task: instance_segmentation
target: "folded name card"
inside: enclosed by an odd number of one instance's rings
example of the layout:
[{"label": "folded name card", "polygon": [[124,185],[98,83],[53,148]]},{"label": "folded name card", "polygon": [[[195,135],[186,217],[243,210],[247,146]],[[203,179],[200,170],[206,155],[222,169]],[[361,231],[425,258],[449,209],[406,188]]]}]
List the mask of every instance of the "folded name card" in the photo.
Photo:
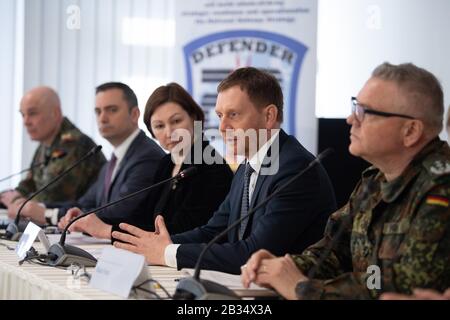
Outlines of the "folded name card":
[{"label": "folded name card", "polygon": [[[97,289],[118,295],[124,298],[128,298],[134,285],[138,285],[151,278],[150,277],[144,256],[140,255],[124,250],[111,247],[104,248],[98,261],[94,272],[90,281],[90,286]],[[152,286],[148,283],[143,288],[151,291]]]},{"label": "folded name card", "polygon": [[43,230],[38,226],[32,222],[29,222],[22,235],[16,248],[15,252],[20,259],[25,259],[27,251],[31,248],[37,237],[43,245],[46,254],[50,245],[46,236]]}]

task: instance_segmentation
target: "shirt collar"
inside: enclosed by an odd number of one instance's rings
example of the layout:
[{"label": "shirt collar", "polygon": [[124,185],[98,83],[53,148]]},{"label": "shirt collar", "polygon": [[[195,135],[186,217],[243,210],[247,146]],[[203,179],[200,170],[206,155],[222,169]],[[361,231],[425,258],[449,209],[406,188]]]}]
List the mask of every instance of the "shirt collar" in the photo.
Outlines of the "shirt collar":
[{"label": "shirt collar", "polygon": [[258,151],[249,161],[250,166],[252,167],[257,175],[259,175],[259,172],[263,163],[263,161],[267,154],[269,149],[275,140],[278,136],[280,131],[280,129],[273,129],[277,132],[271,136],[271,137]]},{"label": "shirt collar", "polygon": [[131,144],[140,132],[140,130],[138,127],[134,132],[127,137],[122,143],[113,150],[113,152],[115,155],[117,159],[117,162],[120,162],[122,160]]}]

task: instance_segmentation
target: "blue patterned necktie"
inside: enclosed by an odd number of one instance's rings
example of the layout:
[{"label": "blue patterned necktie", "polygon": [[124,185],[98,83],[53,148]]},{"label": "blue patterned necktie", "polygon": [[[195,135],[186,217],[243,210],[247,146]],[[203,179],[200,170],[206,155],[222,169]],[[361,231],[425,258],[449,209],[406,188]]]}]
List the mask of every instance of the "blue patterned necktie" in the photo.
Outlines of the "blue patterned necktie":
[{"label": "blue patterned necktie", "polygon": [[[245,167],[244,178],[244,185],[242,198],[241,209],[241,217],[245,216],[248,213],[249,209],[249,194],[250,178],[254,170],[248,162],[247,162]],[[243,237],[249,218],[242,220],[240,227],[238,236],[240,241]]]}]

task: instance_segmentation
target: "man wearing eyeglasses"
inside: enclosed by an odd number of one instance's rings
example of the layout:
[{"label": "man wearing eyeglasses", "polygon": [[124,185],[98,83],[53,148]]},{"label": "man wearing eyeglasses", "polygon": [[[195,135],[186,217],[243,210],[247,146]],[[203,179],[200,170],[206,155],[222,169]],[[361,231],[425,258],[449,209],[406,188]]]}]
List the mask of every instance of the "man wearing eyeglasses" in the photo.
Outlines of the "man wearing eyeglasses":
[{"label": "man wearing eyeglasses", "polygon": [[442,292],[450,286],[450,149],[447,143],[439,139],[438,135],[442,129],[443,115],[443,93],[437,78],[427,71],[410,64],[393,65],[385,63],[376,68],[356,98],[352,98],[352,112],[346,121],[351,125],[349,150],[353,155],[361,157],[374,165],[365,171],[346,205],[330,217],[323,238],[299,255],[276,257],[264,250],[256,252],[242,268],[242,282],[246,287],[252,282],[274,288],[287,299],[368,299],[377,298],[384,292],[410,293],[416,288],[428,288]]}]

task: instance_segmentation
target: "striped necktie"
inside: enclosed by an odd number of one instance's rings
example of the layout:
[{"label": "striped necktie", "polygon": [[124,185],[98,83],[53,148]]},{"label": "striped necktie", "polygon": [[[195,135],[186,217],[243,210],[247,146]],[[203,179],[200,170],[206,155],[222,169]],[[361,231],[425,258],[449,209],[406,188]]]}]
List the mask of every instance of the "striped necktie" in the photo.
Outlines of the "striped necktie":
[{"label": "striped necktie", "polygon": [[[241,209],[241,218],[247,214],[249,210],[249,196],[250,178],[254,170],[248,162],[247,162],[245,167],[244,178],[244,185],[242,198]],[[242,221],[240,226],[239,233],[239,239],[240,241],[243,237],[249,219],[247,218]]]},{"label": "striped necktie", "polygon": [[108,163],[105,176],[104,185],[104,197],[106,201],[108,199],[109,189],[111,184],[113,172],[116,165],[117,159],[114,153],[113,153],[109,162]]}]

